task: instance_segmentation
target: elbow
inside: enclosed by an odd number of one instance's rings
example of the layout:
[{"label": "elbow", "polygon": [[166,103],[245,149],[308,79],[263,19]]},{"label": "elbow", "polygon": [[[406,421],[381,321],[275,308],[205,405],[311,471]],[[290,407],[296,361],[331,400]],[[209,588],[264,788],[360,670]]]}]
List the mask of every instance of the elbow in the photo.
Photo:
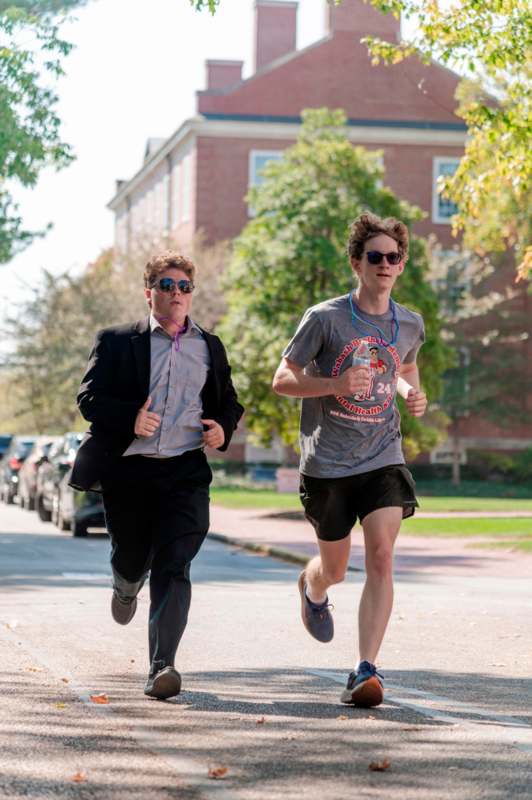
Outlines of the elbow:
[{"label": "elbow", "polygon": [[272,389],[275,394],[279,395],[283,395],[283,385],[282,378],[277,371],[273,378],[272,385]]}]

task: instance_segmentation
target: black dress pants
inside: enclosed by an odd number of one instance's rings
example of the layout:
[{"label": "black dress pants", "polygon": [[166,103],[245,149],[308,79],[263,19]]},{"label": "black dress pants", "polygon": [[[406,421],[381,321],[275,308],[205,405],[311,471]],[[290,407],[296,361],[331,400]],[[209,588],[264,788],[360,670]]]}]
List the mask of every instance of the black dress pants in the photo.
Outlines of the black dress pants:
[{"label": "black dress pants", "polygon": [[199,551],[209,527],[209,490],[212,474],[203,450],[194,450],[175,457],[160,459],[138,456],[124,456],[116,460],[102,484],[106,522],[112,545],[111,560],[115,590],[124,598],[136,597],[150,572],[149,656],[150,654],[150,676],[165,666],[174,664],[176,651],[186,626],[191,598],[190,563]]}]

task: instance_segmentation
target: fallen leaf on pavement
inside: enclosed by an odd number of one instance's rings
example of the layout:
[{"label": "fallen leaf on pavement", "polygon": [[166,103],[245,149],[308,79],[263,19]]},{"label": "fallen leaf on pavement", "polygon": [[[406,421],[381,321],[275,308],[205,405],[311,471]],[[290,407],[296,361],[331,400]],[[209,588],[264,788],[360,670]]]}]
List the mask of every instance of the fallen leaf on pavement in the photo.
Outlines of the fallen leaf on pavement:
[{"label": "fallen leaf on pavement", "polygon": [[367,716],[367,719],[370,720],[375,720],[376,718],[375,716],[370,714],[370,715]]},{"label": "fallen leaf on pavement", "polygon": [[18,621],[16,620],[12,620],[12,621],[5,623],[6,628],[13,630],[18,627]]},{"label": "fallen leaf on pavement", "polygon": [[90,701],[95,704],[109,704],[109,700],[108,696],[104,693],[100,693],[98,694],[90,695]]},{"label": "fallen leaf on pavement", "polygon": [[391,762],[387,759],[383,759],[382,761],[372,761],[367,768],[371,771],[379,771],[379,772],[388,770],[391,766]]},{"label": "fallen leaf on pavement", "polygon": [[349,718],[345,715],[340,715],[336,718],[339,720],[346,720]]},{"label": "fallen leaf on pavement", "polygon": [[406,727],[402,727],[398,730],[405,731],[409,731],[407,732],[414,731],[420,731],[424,730],[423,727],[419,726],[404,726]]},{"label": "fallen leaf on pavement", "polygon": [[27,671],[34,672],[41,672],[45,671],[41,668],[37,667],[33,667],[29,666],[31,667],[26,667]]},{"label": "fallen leaf on pavement", "polygon": [[224,779],[228,772],[228,768],[223,766],[217,766],[215,767],[210,767],[208,770],[208,777],[212,779]]},{"label": "fallen leaf on pavement", "polygon": [[256,720],[256,724],[264,724],[265,722],[265,717],[263,716]]},{"label": "fallen leaf on pavement", "polygon": [[87,780],[87,775],[85,772],[79,771],[72,776],[71,781],[79,783],[88,781]]},{"label": "fallen leaf on pavement", "polygon": [[63,681],[61,682],[68,683],[69,683],[69,679],[64,677],[60,679]]},{"label": "fallen leaf on pavement", "polygon": [[66,708],[66,703],[62,702],[56,702],[55,705],[56,708]]},{"label": "fallen leaf on pavement", "polygon": [[130,663],[135,663],[135,659],[130,659]]}]

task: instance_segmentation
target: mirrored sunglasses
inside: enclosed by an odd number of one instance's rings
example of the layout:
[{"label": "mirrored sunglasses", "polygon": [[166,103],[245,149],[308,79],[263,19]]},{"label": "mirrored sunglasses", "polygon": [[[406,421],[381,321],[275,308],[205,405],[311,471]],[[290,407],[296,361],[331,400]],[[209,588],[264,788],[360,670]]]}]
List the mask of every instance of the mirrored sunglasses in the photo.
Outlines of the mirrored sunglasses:
[{"label": "mirrored sunglasses", "polygon": [[162,292],[167,293],[173,292],[177,288],[182,293],[186,294],[191,293],[194,289],[194,284],[192,280],[184,279],[177,280],[177,281],[170,277],[163,277],[154,283],[151,288],[156,287]]}]

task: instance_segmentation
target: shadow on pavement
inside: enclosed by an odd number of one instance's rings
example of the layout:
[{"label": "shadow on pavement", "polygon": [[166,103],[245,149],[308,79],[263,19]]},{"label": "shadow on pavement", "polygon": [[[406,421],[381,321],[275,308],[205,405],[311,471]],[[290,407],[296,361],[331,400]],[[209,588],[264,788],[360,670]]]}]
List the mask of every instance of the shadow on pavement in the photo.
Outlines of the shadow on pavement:
[{"label": "shadow on pavement", "polygon": [[[211,671],[184,674],[184,692],[175,700],[160,702],[147,699],[142,693],[145,674],[93,674],[91,678],[108,692],[111,713],[102,714],[71,699],[64,714],[51,712],[49,698],[41,688],[18,685],[16,676],[0,673],[0,695],[24,690],[31,704],[22,705],[17,719],[0,725],[0,732],[7,747],[2,756],[11,757],[9,731],[13,726],[31,749],[40,745],[34,731],[45,725],[45,740],[57,752],[79,752],[88,764],[91,758],[106,772],[106,782],[100,779],[96,768],[90,796],[114,798],[122,779],[125,798],[141,798],[140,783],[146,784],[145,797],[158,788],[157,798],[175,795],[163,793],[156,758],[143,759],[143,770],[133,760],[139,747],[181,758],[191,759],[206,772],[211,765],[223,765],[229,770],[223,786],[231,799],[284,800],[304,797],[334,800],[380,796],[380,790],[393,799],[442,800],[446,798],[500,800],[529,798],[532,765],[526,755],[498,742],[496,730],[491,741],[461,735],[461,724],[473,718],[464,710],[456,714],[457,725],[429,719],[407,709],[387,704],[371,710],[349,708],[338,703],[340,686],[300,669],[285,670]],[[447,672],[416,672],[416,688],[478,705],[481,696],[484,709],[511,714],[516,700],[532,693],[532,681],[497,678],[483,674],[455,674]],[[6,786],[28,797],[40,797],[38,790],[61,796],[65,789],[52,780],[38,784],[24,781],[12,771]],[[392,682],[413,686],[413,673],[391,672],[386,675]],[[383,773],[370,772],[369,763],[389,759],[391,768]],[[195,797],[182,789],[178,797]]]}]

